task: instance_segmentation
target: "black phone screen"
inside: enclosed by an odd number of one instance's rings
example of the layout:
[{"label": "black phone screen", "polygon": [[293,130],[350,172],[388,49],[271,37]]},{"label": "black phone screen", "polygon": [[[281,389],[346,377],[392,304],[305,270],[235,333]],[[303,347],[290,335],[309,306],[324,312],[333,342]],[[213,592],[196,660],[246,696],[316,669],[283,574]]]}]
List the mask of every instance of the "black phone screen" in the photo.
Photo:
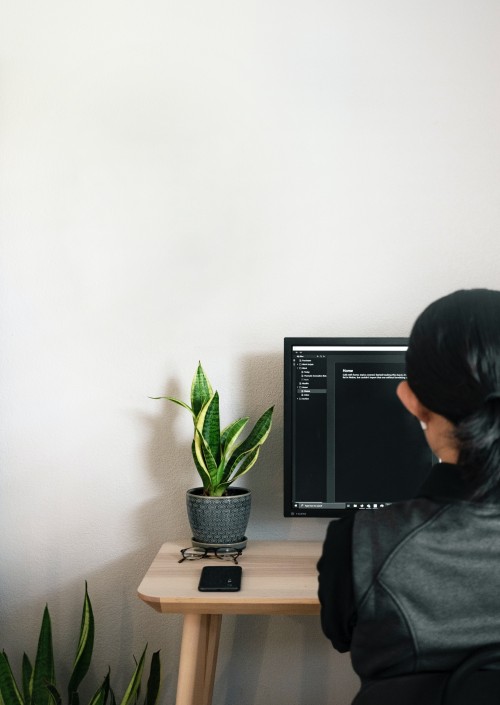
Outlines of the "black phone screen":
[{"label": "black phone screen", "polygon": [[230,566],[206,566],[202,569],[198,589],[201,591],[236,591],[240,590],[241,584],[242,566],[232,565]]}]

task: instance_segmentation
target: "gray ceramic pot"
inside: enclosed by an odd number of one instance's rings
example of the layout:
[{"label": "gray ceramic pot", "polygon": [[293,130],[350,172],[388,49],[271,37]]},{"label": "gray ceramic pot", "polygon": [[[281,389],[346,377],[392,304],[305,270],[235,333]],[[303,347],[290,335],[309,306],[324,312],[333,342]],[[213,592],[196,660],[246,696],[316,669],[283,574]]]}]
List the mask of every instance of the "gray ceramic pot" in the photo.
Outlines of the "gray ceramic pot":
[{"label": "gray ceramic pot", "polygon": [[251,494],[250,490],[238,487],[229,487],[227,496],[219,497],[209,497],[203,495],[203,488],[195,488],[188,490],[186,496],[188,517],[191,527],[193,540],[197,545],[214,546],[219,546],[239,544],[246,541],[246,530],[249,520],[251,505]]}]

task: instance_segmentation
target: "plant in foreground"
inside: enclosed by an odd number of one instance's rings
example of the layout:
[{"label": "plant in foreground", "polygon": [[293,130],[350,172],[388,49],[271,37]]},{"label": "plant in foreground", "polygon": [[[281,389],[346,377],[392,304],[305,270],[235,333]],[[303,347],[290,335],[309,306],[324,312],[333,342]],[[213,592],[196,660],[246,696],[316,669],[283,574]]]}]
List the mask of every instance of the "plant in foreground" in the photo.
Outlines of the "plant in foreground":
[{"label": "plant in foreground", "polygon": [[[22,661],[22,683],[19,688],[14,676],[6,652],[0,653],[0,705],[62,705],[63,701],[61,693],[56,683],[50,614],[47,605],[44,611],[35,660],[33,667],[25,652]],[[80,705],[78,689],[89,669],[93,650],[94,636],[94,618],[90,598],[85,584],[85,593],[78,644],[67,689],[67,705]],[[137,705],[146,655],[146,645],[138,662],[119,705]],[[159,652],[155,652],[151,657],[150,671],[144,705],[154,705],[158,695],[160,683],[160,665]],[[109,670],[104,680],[90,700],[88,705],[106,705],[109,697],[109,705],[118,705],[110,683],[110,674]]]},{"label": "plant in foreground", "polygon": [[221,496],[227,493],[228,487],[239,477],[248,472],[258,459],[260,449],[270,432],[274,407],[267,409],[257,421],[247,438],[236,446],[236,441],[250,417],[237,419],[222,430],[220,429],[219,400],[218,391],[214,392],[200,362],[191,384],[191,406],[171,396],[151,397],[155,399],[167,399],[187,409],[192,415],[194,426],[194,438],[192,444],[192,453],[195,465],[203,484],[205,496]]}]

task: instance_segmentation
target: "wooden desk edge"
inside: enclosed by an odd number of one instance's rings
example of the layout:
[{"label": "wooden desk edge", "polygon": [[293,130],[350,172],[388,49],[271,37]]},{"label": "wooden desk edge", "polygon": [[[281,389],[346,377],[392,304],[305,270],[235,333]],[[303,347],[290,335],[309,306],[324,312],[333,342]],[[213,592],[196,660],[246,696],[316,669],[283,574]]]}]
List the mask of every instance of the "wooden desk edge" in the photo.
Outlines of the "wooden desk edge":
[{"label": "wooden desk edge", "polygon": [[306,598],[299,601],[292,599],[274,599],[270,598],[252,599],[247,602],[243,599],[236,601],[211,600],[207,597],[183,599],[176,600],[172,598],[165,600],[144,595],[138,592],[138,597],[148,605],[160,613],[183,614],[243,614],[264,615],[268,614],[281,615],[318,615],[320,611],[320,605],[317,598]]}]

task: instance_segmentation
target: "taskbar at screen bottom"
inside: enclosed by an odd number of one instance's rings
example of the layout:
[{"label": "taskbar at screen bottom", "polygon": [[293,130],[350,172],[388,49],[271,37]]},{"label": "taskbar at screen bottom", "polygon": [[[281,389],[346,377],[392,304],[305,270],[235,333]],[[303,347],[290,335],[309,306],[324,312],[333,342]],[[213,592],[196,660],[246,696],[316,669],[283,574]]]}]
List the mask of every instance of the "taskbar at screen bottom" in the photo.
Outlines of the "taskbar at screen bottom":
[{"label": "taskbar at screen bottom", "polygon": [[312,502],[298,502],[294,503],[294,508],[297,510],[326,510],[351,509],[355,510],[360,509],[377,509],[389,506],[392,502],[373,502],[340,502],[326,503]]}]

